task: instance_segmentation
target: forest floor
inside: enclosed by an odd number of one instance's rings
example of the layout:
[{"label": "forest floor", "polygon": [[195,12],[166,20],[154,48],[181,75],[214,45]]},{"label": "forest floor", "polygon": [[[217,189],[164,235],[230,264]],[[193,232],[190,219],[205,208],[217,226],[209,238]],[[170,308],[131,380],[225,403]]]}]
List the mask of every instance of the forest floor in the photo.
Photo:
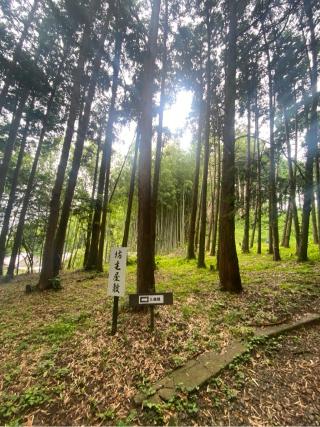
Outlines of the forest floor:
[{"label": "forest floor", "polygon": [[[223,425],[256,424],[320,425],[320,326],[315,326],[288,334],[257,347],[250,357],[245,357],[195,393],[189,395],[183,390],[177,391],[177,397],[170,402],[162,405],[145,404],[142,408],[134,405],[133,398],[137,391],[151,392],[151,384],[195,356],[210,349],[221,351],[234,339],[250,340],[254,328],[299,318],[302,314],[320,312],[320,262],[297,263],[288,249],[282,262],[274,263],[268,254],[258,256],[254,254],[239,255],[244,289],[242,295],[231,295],[220,291],[217,272],[206,269],[197,269],[195,261],[187,261],[176,255],[158,257],[157,291],[174,291],[174,305],[159,307],[156,311],[156,327],[154,333],[149,332],[149,317],[147,313],[135,313],[130,310],[126,298],[121,301],[118,334],[110,336],[112,300],[106,296],[107,273],[93,274],[77,271],[62,274],[62,291],[25,294],[25,284],[36,284],[37,276],[20,276],[11,283],[0,285],[0,424],[55,425],[80,425],[219,424]],[[127,291],[134,292],[136,264],[130,263],[127,270]],[[208,257],[207,265],[214,264],[215,259]]]}]

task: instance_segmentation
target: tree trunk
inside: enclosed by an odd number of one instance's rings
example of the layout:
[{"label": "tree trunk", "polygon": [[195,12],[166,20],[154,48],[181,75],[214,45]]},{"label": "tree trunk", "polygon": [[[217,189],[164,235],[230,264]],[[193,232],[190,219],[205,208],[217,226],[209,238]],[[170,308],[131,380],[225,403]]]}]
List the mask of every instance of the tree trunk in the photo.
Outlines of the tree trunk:
[{"label": "tree trunk", "polygon": [[122,43],[122,37],[119,32],[116,37],[115,45],[113,66],[112,91],[108,117],[106,127],[105,140],[102,149],[102,157],[99,174],[97,195],[93,217],[92,225],[90,249],[86,266],[86,270],[94,270],[103,271],[103,254],[105,233],[106,219],[108,200],[109,180],[111,159],[113,132],[113,128],[115,117],[115,106],[118,88],[118,81]]},{"label": "tree trunk", "polygon": [[[24,156],[28,133],[29,129],[30,119],[30,115],[27,111],[26,123],[24,128],[21,142],[17,161],[12,179],[9,197],[4,216],[0,238],[0,275],[3,276],[3,266],[5,255],[6,243],[10,220],[11,212],[14,204],[18,182],[20,172]],[[30,109],[33,109],[34,99],[31,103]]]},{"label": "tree trunk", "polygon": [[95,93],[96,85],[101,63],[101,59],[104,52],[104,44],[109,24],[110,14],[107,20],[106,27],[101,36],[99,42],[99,46],[93,62],[92,73],[90,80],[84,107],[84,111],[79,122],[76,143],[70,172],[61,213],[59,225],[56,233],[54,246],[54,254],[53,258],[54,262],[54,269],[53,271],[54,277],[58,275],[60,270],[63,250],[68,222],[70,215],[70,211],[76,185],[77,179],[82,157],[83,149],[88,127],[91,113],[91,108]]},{"label": "tree trunk", "polygon": [[203,174],[201,197],[202,195],[201,212],[201,220],[199,240],[198,263],[197,262],[198,268],[205,268],[205,245],[206,233],[207,211],[207,192],[208,170],[210,151],[210,119],[211,97],[211,63],[210,59],[211,49],[211,36],[210,15],[210,11],[207,4],[206,17],[207,41],[207,48],[206,81],[207,86],[206,103],[206,117],[205,122],[204,145]]},{"label": "tree trunk", "polygon": [[202,135],[203,115],[202,86],[202,82],[199,87],[199,110],[198,127],[198,131],[196,153],[196,159],[194,177],[193,181],[192,200],[191,212],[190,216],[189,229],[188,240],[187,259],[196,259],[195,250],[195,241],[196,227],[197,211],[198,201],[199,185],[200,165],[201,157]]},{"label": "tree trunk", "polygon": [[[283,109],[285,127],[286,141],[287,145],[288,161],[289,183],[289,190],[291,209],[291,216],[293,220],[295,229],[296,243],[296,248],[300,247],[299,246],[300,227],[299,223],[298,214],[296,203],[296,183],[295,176],[292,163],[290,138],[289,123],[288,114],[285,106]],[[284,247],[289,247],[288,245]],[[291,229],[291,223],[290,226]]]},{"label": "tree trunk", "polygon": [[237,5],[231,0],[227,1],[229,24],[229,29],[227,37],[226,53],[226,61],[225,94],[224,109],[225,113],[224,120],[223,139],[224,143],[223,150],[222,180],[221,185],[220,219],[219,228],[219,258],[218,256],[220,284],[223,290],[233,292],[242,292],[242,287],[235,241],[235,136],[235,108],[236,86],[237,33]]},{"label": "tree trunk", "polygon": [[247,127],[247,148],[246,171],[245,193],[244,204],[245,217],[244,228],[244,234],[242,244],[242,253],[249,253],[249,239],[250,217],[250,212],[251,190],[251,131],[251,110],[250,99],[250,95],[248,92],[247,107],[248,118]]},{"label": "tree trunk", "polygon": [[261,155],[260,151],[259,128],[259,119],[258,96],[258,91],[256,87],[255,102],[255,135],[257,150],[257,254],[261,254],[261,246],[262,218],[262,214],[261,181]]},{"label": "tree trunk", "polygon": [[318,236],[319,236],[318,232],[317,217],[316,213],[315,198],[313,193],[312,200],[312,216],[313,234],[313,240],[314,244],[319,244],[319,241]]},{"label": "tree trunk", "polygon": [[143,78],[141,98],[141,138],[139,146],[138,197],[138,238],[137,253],[138,257],[137,264],[137,293],[146,292],[154,289],[154,274],[153,255],[152,251],[153,247],[150,212],[152,208],[151,187],[152,123],[152,108],[153,92],[155,73],[155,61],[156,57],[160,7],[161,0],[154,0],[152,8],[152,13],[149,32],[147,51],[145,53],[143,65]]},{"label": "tree trunk", "polygon": [[159,189],[160,172],[162,152],[163,140],[163,118],[166,99],[165,98],[165,87],[167,75],[167,49],[168,27],[168,0],[165,0],[164,4],[165,8],[164,24],[163,35],[163,45],[162,68],[161,75],[160,94],[159,117],[157,136],[156,153],[154,166],[154,170],[152,192],[152,199],[151,222],[151,228],[153,247],[153,263],[155,267],[155,252],[156,232],[157,210],[158,191]]},{"label": "tree trunk", "polygon": [[270,157],[269,180],[269,221],[270,225],[269,242],[269,252],[273,254],[273,261],[281,261],[279,247],[278,213],[277,204],[276,181],[276,168],[274,132],[275,109],[273,97],[274,98],[272,70],[272,64],[270,56],[269,44],[266,39],[265,30],[263,25],[263,34],[266,48],[265,50],[267,58],[267,64],[269,103],[269,118],[270,140]]},{"label": "tree trunk", "polygon": [[[94,175],[91,196],[91,202],[93,206],[93,204],[95,197],[95,193],[96,189],[97,179],[99,164],[100,152],[102,136],[103,128],[103,124],[101,124],[98,132],[97,145],[96,161],[95,164]],[[93,214],[92,210],[92,206],[91,205],[89,209],[88,220],[87,231],[85,248],[85,252],[84,256],[83,265],[84,269],[87,264],[88,256],[90,247],[92,227]]]},{"label": "tree trunk", "polygon": [[114,69],[114,74],[115,80],[114,80],[112,97],[110,105],[109,115],[107,127],[106,132],[106,138],[108,142],[110,153],[107,158],[106,171],[105,183],[104,198],[102,207],[102,211],[100,231],[98,253],[98,258],[97,263],[99,271],[103,271],[103,262],[104,246],[106,227],[106,222],[108,202],[110,172],[111,160],[113,137],[113,128],[115,120],[115,112],[116,114],[115,103],[117,94],[118,84],[118,78],[120,67],[120,62],[122,45],[123,37],[121,33],[117,33],[115,50]]},{"label": "tree trunk", "polygon": [[137,133],[136,138],[134,155],[133,160],[131,173],[129,191],[128,198],[128,202],[125,223],[124,232],[123,237],[122,244],[123,248],[128,246],[128,241],[130,225],[132,208],[134,192],[137,165],[137,161],[139,145],[139,129],[137,126]]},{"label": "tree trunk", "polygon": [[220,207],[221,184],[221,154],[220,135],[220,131],[219,133],[217,143],[217,163],[216,184],[215,200],[216,200],[215,206],[215,210],[213,228],[213,233],[211,249],[210,255],[215,256],[216,254],[216,246],[218,230],[219,215]]},{"label": "tree trunk", "polygon": [[74,125],[79,113],[80,94],[84,76],[84,66],[88,56],[93,17],[96,11],[98,0],[92,0],[90,7],[90,14],[84,28],[79,53],[78,62],[73,77],[73,83],[69,113],[63,145],[61,153],[60,160],[51,197],[49,216],[47,224],[46,234],[43,255],[43,262],[38,285],[38,290],[44,290],[52,287],[51,281],[54,277],[54,241],[56,229],[59,217],[60,204],[60,200],[65,173],[68,161],[71,143],[74,131]]},{"label": "tree trunk", "polygon": [[250,248],[253,248],[255,235],[257,223],[258,209],[258,204],[257,199],[255,205],[254,219],[252,228],[252,232],[250,240]]},{"label": "tree trunk", "polygon": [[304,0],[304,9],[307,19],[310,32],[310,47],[312,59],[312,65],[310,74],[312,99],[310,121],[310,128],[308,133],[307,131],[307,155],[305,171],[304,194],[300,243],[299,247],[298,260],[301,261],[306,261],[308,258],[308,245],[309,223],[313,192],[313,162],[316,157],[318,161],[317,136],[318,138],[318,126],[317,107],[318,103],[317,82],[318,76],[317,43],[315,35],[315,30],[311,0]]},{"label": "tree trunk", "polygon": [[62,59],[60,63],[53,83],[52,90],[47,103],[46,112],[43,120],[38,143],[31,169],[26,189],[24,195],[22,207],[19,218],[19,220],[12,248],[10,260],[7,273],[7,279],[13,278],[16,259],[21,244],[25,220],[26,215],[34,183],[37,168],[45,135],[47,130],[49,116],[50,116],[56,92],[59,84],[60,74],[65,65],[65,60],[70,49],[67,47],[64,52]]},{"label": "tree trunk", "polygon": [[209,252],[211,247],[211,238],[213,231],[214,216],[215,208],[214,210],[215,205],[214,201],[215,189],[216,181],[215,176],[216,178],[216,174],[217,164],[216,166],[217,160],[217,156],[216,149],[214,149],[214,163],[213,178],[212,175],[212,171],[210,168],[210,181],[211,187],[210,185],[211,191],[210,190],[211,195],[211,199],[210,214],[209,225],[208,236],[206,244],[206,251]]},{"label": "tree trunk", "polygon": [[16,111],[14,115],[11,123],[8,137],[5,147],[1,165],[0,166],[0,202],[1,202],[5,186],[5,183],[10,164],[10,162],[14,148],[19,127],[22,116],[29,94],[29,89],[22,89],[20,100]]}]

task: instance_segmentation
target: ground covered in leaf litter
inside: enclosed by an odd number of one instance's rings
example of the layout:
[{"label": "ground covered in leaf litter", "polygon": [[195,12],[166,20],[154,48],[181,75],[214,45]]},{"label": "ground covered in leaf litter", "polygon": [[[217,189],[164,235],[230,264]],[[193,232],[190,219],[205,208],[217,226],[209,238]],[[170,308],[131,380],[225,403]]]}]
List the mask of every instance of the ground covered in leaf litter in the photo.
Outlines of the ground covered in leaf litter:
[{"label": "ground covered in leaf litter", "polygon": [[[289,259],[281,263],[273,263],[268,256],[242,255],[241,260],[244,292],[241,296],[223,293],[219,290],[217,273],[197,268],[195,264],[176,257],[159,257],[158,262],[157,281],[159,291],[173,290],[175,298],[174,306],[162,307],[157,310],[155,334],[148,331],[148,315],[131,312],[124,298],[120,312],[119,333],[114,337],[110,337],[111,300],[106,298],[106,274],[95,275],[82,272],[66,273],[62,276],[63,291],[25,294],[23,289],[27,283],[36,283],[37,277],[20,277],[13,283],[0,286],[0,424],[23,423],[42,425],[109,424],[113,425],[148,424],[242,424],[297,424],[302,407],[312,418],[305,418],[303,424],[315,424],[319,421],[311,403],[300,396],[301,407],[294,407],[287,399],[295,396],[292,390],[288,393],[288,386],[296,387],[297,402],[302,378],[309,377],[304,386],[314,399],[315,405],[319,405],[319,378],[312,374],[312,369],[319,372],[319,328],[312,328],[306,335],[315,346],[293,358],[289,352],[276,352],[270,367],[258,353],[244,369],[252,370],[252,385],[249,374],[237,372],[238,381],[230,370],[221,376],[221,382],[200,391],[199,398],[187,396],[183,390],[177,390],[178,397],[173,402],[159,407],[145,403],[144,408],[134,407],[133,398],[137,390],[151,391],[151,384],[191,358],[209,349],[220,351],[234,338],[250,339],[254,327],[285,322],[306,313],[318,312],[320,305],[320,266],[316,263],[299,264]],[[134,292],[135,264],[128,266],[128,291]],[[237,381],[245,386],[241,391],[237,390]],[[290,365],[297,374],[290,377]],[[281,405],[287,403],[288,411],[284,411]],[[279,376],[271,376],[270,372],[279,372]],[[289,339],[288,349],[294,348]],[[300,364],[292,365],[295,358]],[[252,388],[256,380],[257,390]],[[264,380],[261,376],[266,368]]]}]

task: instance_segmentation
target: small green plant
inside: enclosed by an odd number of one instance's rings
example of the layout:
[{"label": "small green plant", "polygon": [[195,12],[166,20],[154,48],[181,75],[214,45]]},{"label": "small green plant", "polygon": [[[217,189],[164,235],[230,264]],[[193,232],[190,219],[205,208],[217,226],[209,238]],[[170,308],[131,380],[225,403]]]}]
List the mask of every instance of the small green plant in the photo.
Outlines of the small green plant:
[{"label": "small green plant", "polygon": [[174,354],[171,358],[171,361],[175,368],[183,366],[184,360],[181,356],[175,355]]},{"label": "small green plant", "polygon": [[155,394],[155,390],[152,387],[149,379],[141,375],[140,377],[140,381],[137,385],[137,387],[144,395],[148,397],[153,395]]},{"label": "small green plant", "polygon": [[52,288],[52,289],[57,291],[62,289],[60,277],[58,276],[55,277],[51,279],[49,279],[50,284],[51,282]]},{"label": "small green plant", "polygon": [[113,420],[115,417],[115,413],[113,409],[108,409],[102,412],[97,413],[96,417],[103,421]]}]

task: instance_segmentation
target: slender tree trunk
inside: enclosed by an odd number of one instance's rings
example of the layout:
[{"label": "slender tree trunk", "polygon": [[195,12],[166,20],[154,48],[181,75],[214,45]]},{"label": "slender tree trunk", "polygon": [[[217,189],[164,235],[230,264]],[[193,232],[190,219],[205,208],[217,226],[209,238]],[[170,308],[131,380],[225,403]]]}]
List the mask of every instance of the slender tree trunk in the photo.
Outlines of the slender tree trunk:
[{"label": "slender tree trunk", "polygon": [[314,244],[319,244],[318,233],[317,218],[316,213],[315,198],[313,193],[312,200],[312,217],[313,235],[313,240]]},{"label": "slender tree trunk", "polygon": [[261,239],[262,229],[262,213],[261,180],[261,155],[260,151],[259,128],[259,119],[258,98],[258,94],[256,90],[255,105],[255,134],[257,150],[257,253],[261,255],[261,245],[262,237]]},{"label": "slender tree trunk", "polygon": [[233,292],[241,292],[242,288],[235,239],[235,134],[235,108],[236,86],[236,69],[237,47],[237,5],[231,0],[227,1],[229,24],[226,49],[226,59],[225,96],[224,109],[225,113],[224,120],[223,139],[224,143],[223,150],[223,160],[221,190],[220,218],[219,229],[219,258],[218,256],[220,284],[223,290]]},{"label": "slender tree trunk", "polygon": [[[288,159],[289,184],[289,190],[291,209],[290,208],[292,218],[294,223],[296,240],[296,246],[298,249],[299,245],[300,227],[299,223],[298,214],[296,203],[296,183],[295,176],[292,163],[291,152],[290,136],[289,125],[288,113],[287,112],[286,107],[284,107],[283,112],[284,112],[284,116],[285,130],[287,147]],[[290,232],[291,230],[291,223],[290,225]],[[285,246],[288,247],[290,246]]]},{"label": "slender tree trunk", "polygon": [[115,72],[114,76],[116,80],[114,85],[114,89],[110,105],[109,116],[106,132],[106,136],[110,150],[110,154],[107,158],[107,162],[105,184],[104,199],[102,207],[101,223],[99,240],[98,257],[98,270],[103,272],[103,259],[105,242],[106,224],[107,210],[109,199],[109,186],[110,172],[111,160],[113,137],[113,128],[115,120],[115,112],[116,114],[115,103],[117,94],[118,84],[118,78],[120,67],[120,62],[122,45],[123,37],[121,33],[118,33],[116,40],[114,67]]},{"label": "slender tree trunk", "polygon": [[137,132],[136,139],[135,148],[132,166],[130,181],[127,210],[126,215],[124,231],[122,243],[123,248],[128,246],[128,241],[130,225],[132,208],[134,192],[136,175],[137,163],[138,152],[139,146],[139,128],[137,128]]},{"label": "slender tree trunk", "polygon": [[210,14],[209,8],[207,5],[206,16],[207,38],[207,46],[206,83],[207,87],[206,102],[206,116],[205,121],[204,144],[203,174],[201,195],[202,199],[201,208],[201,216],[199,240],[198,263],[197,262],[198,268],[205,268],[205,245],[206,233],[207,211],[207,193],[208,171],[210,152],[210,119],[211,97],[211,63],[210,59],[211,49],[211,37]]},{"label": "slender tree trunk", "polygon": [[113,66],[112,90],[108,118],[106,126],[105,140],[102,149],[102,157],[99,174],[97,195],[93,217],[92,225],[90,249],[86,266],[86,270],[94,270],[103,271],[103,255],[107,209],[108,201],[109,181],[113,134],[113,128],[115,117],[115,106],[118,88],[118,81],[122,43],[122,37],[119,32],[116,37]]},{"label": "slender tree trunk", "polygon": [[220,136],[218,136],[217,147],[217,163],[216,190],[215,197],[216,201],[215,206],[215,212],[214,216],[213,233],[212,242],[210,255],[215,256],[216,254],[216,247],[219,217],[220,205],[221,183],[221,155]]},{"label": "slender tree trunk", "polygon": [[254,216],[254,220],[253,224],[251,237],[250,240],[250,248],[253,248],[255,236],[256,228],[257,224],[258,210],[258,204],[257,200],[256,200]]},{"label": "slender tree trunk", "polygon": [[55,240],[54,254],[53,258],[54,262],[54,277],[58,275],[60,270],[63,250],[68,222],[70,215],[70,211],[82,157],[83,149],[89,123],[91,112],[91,108],[95,93],[97,80],[101,64],[101,60],[104,50],[104,44],[107,32],[109,26],[107,21],[106,27],[99,41],[99,47],[93,62],[93,66],[92,73],[84,106],[84,111],[79,122],[79,124],[72,163],[66,190],[60,218],[59,226],[56,233]]},{"label": "slender tree trunk", "polygon": [[318,151],[315,160],[315,167],[316,187],[316,198],[317,204],[315,207],[316,211],[316,215],[318,224],[318,241],[320,245],[320,173],[319,160],[319,156]]},{"label": "slender tree trunk", "polygon": [[214,153],[214,165],[213,178],[212,176],[212,172],[210,168],[210,173],[211,193],[211,203],[210,214],[209,225],[208,236],[206,244],[206,251],[209,252],[211,247],[211,236],[213,231],[214,215],[214,205],[215,207],[214,199],[216,180],[215,181],[216,171],[216,167],[217,169],[216,160],[217,154],[215,148]]},{"label": "slender tree trunk", "polygon": [[[100,152],[102,136],[103,129],[103,125],[101,123],[99,130],[97,141],[97,149],[95,166],[91,197],[92,206],[95,198],[95,193],[96,189],[97,179],[99,164]],[[92,228],[92,224],[93,216],[92,208],[91,205],[89,209],[88,220],[86,239],[85,250],[83,265],[84,269],[87,264],[88,257],[90,246]]]},{"label": "slender tree trunk", "polygon": [[[10,218],[16,195],[16,191],[20,172],[24,156],[28,133],[29,129],[30,119],[30,114],[27,113],[26,121],[23,133],[19,151],[18,157],[13,176],[11,184],[9,197],[2,225],[2,228],[0,238],[0,275],[3,276],[3,265],[5,256],[6,242],[9,228]],[[30,108],[33,109],[33,102],[32,100]]]},{"label": "slender tree trunk", "polygon": [[244,204],[245,217],[244,226],[244,234],[242,244],[242,253],[249,253],[249,240],[250,218],[250,213],[251,191],[251,147],[251,110],[250,99],[250,95],[248,92],[247,109],[248,114],[247,133],[247,148],[246,171],[245,193]]},{"label": "slender tree trunk", "polygon": [[55,234],[59,217],[60,204],[60,200],[65,173],[68,161],[71,143],[74,131],[75,122],[79,114],[79,107],[81,90],[81,86],[83,82],[85,61],[87,60],[92,26],[93,17],[98,6],[98,0],[92,0],[90,7],[90,14],[84,28],[80,48],[77,66],[74,72],[73,83],[69,113],[64,140],[55,181],[51,196],[49,216],[47,226],[45,242],[43,254],[43,263],[38,286],[38,290],[44,290],[52,287],[51,281],[54,277],[54,246],[54,242]]},{"label": "slender tree trunk", "polygon": [[[200,193],[199,204],[198,202],[199,206],[197,217],[195,235],[195,244],[194,242],[195,251],[197,251],[198,250],[199,238],[200,223],[202,207],[202,192]],[[202,186],[201,187],[202,189]]]},{"label": "slender tree trunk", "polygon": [[165,87],[167,75],[167,49],[168,27],[168,0],[165,0],[164,5],[165,9],[163,37],[163,47],[162,66],[160,90],[160,95],[159,118],[157,134],[156,154],[155,159],[153,180],[152,193],[151,229],[153,246],[153,263],[155,268],[155,252],[156,232],[157,210],[158,191],[159,189],[160,172],[162,152],[163,140],[163,118],[166,99],[165,98]]},{"label": "slender tree trunk", "polygon": [[187,255],[187,259],[192,259],[196,258],[195,251],[195,242],[196,224],[197,212],[198,200],[199,184],[200,166],[201,156],[202,136],[203,114],[202,88],[201,84],[199,94],[199,111],[198,128],[198,132],[196,152],[196,159],[194,177],[193,181],[192,200],[191,212],[189,226],[188,244]]},{"label": "slender tree trunk", "polygon": [[9,168],[10,162],[14,148],[20,123],[22,116],[29,94],[29,89],[22,89],[20,100],[16,111],[13,117],[9,132],[8,138],[5,147],[2,162],[0,165],[0,202],[1,202],[5,186],[6,179]]},{"label": "slender tree trunk", "polygon": [[26,215],[34,183],[37,168],[45,135],[47,130],[49,116],[50,116],[53,105],[53,103],[60,79],[60,74],[65,65],[65,60],[70,49],[67,47],[64,52],[62,59],[58,68],[56,76],[54,80],[52,89],[47,103],[46,112],[43,120],[38,143],[36,151],[25,191],[17,229],[12,248],[10,260],[7,273],[7,279],[11,279],[13,277],[17,254],[18,254],[21,243]]},{"label": "slender tree trunk", "polygon": [[287,208],[286,213],[285,221],[284,226],[283,233],[282,237],[281,246],[286,247],[285,245],[286,243],[287,235],[289,220],[291,213],[291,208],[290,199],[289,199]]},{"label": "slender tree trunk", "polygon": [[274,101],[273,76],[272,75],[272,64],[270,54],[269,45],[266,39],[265,30],[263,25],[263,34],[266,47],[267,65],[269,101],[269,119],[270,141],[270,157],[269,180],[269,219],[270,225],[269,248],[269,252],[273,254],[273,260],[277,261],[281,260],[279,248],[278,212],[277,205],[276,180],[276,165],[275,152],[274,129],[275,110]]},{"label": "slender tree trunk", "polygon": [[154,289],[154,280],[153,247],[150,212],[152,208],[151,185],[151,160],[152,138],[152,108],[153,92],[155,73],[155,61],[156,57],[160,7],[161,0],[154,0],[152,8],[147,50],[145,53],[143,65],[143,77],[141,99],[141,138],[139,146],[138,197],[138,238],[137,253],[138,257],[137,266],[137,293],[146,292]]},{"label": "slender tree trunk", "polygon": [[307,155],[305,171],[304,194],[300,243],[299,247],[298,260],[301,261],[306,261],[308,258],[308,245],[309,223],[313,192],[313,163],[315,158],[318,158],[317,152],[318,122],[317,112],[318,100],[317,86],[318,72],[318,61],[317,57],[318,53],[317,46],[317,42],[315,34],[315,27],[313,17],[312,5],[310,0],[303,0],[304,8],[310,32],[310,47],[312,59],[312,64],[310,76],[311,84],[312,103],[311,104],[310,127],[309,131],[307,133]]}]

